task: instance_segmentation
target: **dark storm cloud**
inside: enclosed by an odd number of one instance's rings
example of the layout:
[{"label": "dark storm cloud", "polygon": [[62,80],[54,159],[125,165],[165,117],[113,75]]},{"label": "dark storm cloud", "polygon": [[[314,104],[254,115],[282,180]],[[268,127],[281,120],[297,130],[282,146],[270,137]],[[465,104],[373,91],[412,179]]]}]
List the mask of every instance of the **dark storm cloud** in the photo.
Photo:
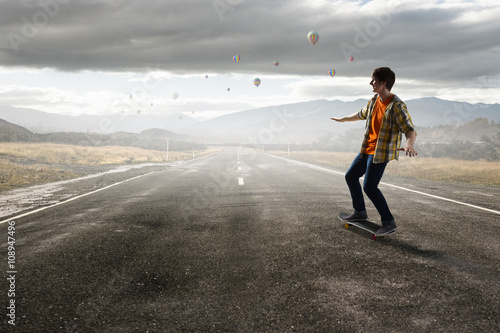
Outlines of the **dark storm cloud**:
[{"label": "dark storm cloud", "polygon": [[[470,7],[458,6],[446,9],[435,6],[416,10],[399,6],[388,7],[385,2],[361,4],[354,2],[315,1],[313,7],[305,1],[226,0],[112,1],[43,0],[39,1],[1,1],[0,28],[0,53],[2,65],[8,67],[18,66],[39,68],[50,67],[65,71],[97,70],[104,71],[139,71],[151,69],[161,69],[179,73],[220,72],[275,73],[274,60],[280,60],[279,74],[324,75],[328,69],[333,67],[344,76],[368,76],[371,69],[385,65],[395,68],[399,74],[411,78],[433,77],[445,80],[460,80],[499,73],[495,63],[499,56],[500,26],[497,20],[463,20],[464,15],[471,11]],[[314,48],[305,37],[311,29],[320,32],[320,40]],[[231,59],[235,53],[241,56],[240,64],[234,64]],[[351,65],[347,58],[351,54],[356,62]]]}]

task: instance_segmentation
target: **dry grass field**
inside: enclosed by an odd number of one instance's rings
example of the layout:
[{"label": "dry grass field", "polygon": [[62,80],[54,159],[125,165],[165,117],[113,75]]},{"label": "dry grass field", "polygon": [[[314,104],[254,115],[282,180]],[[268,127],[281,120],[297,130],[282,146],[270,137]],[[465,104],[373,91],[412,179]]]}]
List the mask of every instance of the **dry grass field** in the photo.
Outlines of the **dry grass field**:
[{"label": "dry grass field", "polygon": [[[481,161],[468,161],[445,158],[421,158],[423,157],[410,158],[400,155],[399,161],[393,161],[388,164],[386,171],[389,174],[416,178],[433,181],[441,181],[458,182],[489,185],[500,187],[500,162]],[[317,163],[333,166],[345,170],[347,170],[357,153],[319,152],[321,151],[293,152],[287,157],[287,152],[281,151],[274,151],[270,153],[295,159],[306,162]]]},{"label": "dry grass field", "polygon": [[[167,162],[167,155],[166,151],[147,150],[133,147],[120,147],[116,146],[92,147],[44,143],[0,143],[0,190],[75,178],[82,175],[71,171],[70,166],[99,166],[144,163]],[[170,151],[168,161],[186,160],[192,158],[193,151]],[[195,158],[215,151],[208,149],[204,151],[195,151]]]},{"label": "dry grass field", "polygon": [[[105,147],[91,147],[42,143],[0,143],[0,190],[75,178],[83,175],[67,167],[76,165],[91,166],[121,165],[126,164],[166,162],[167,155],[165,151],[146,150],[138,148],[109,146]],[[447,181],[490,185],[500,187],[500,162],[478,161],[467,161],[441,158],[408,158],[402,155],[398,161],[389,162],[386,173],[390,174],[404,176],[433,181]],[[317,163],[332,166],[346,171],[357,153],[349,153],[310,151],[302,152],[293,152],[288,157],[306,162]],[[192,158],[192,151],[170,151],[168,161],[186,160]],[[195,157],[202,156],[214,152],[213,148],[202,151],[195,151]],[[271,151],[274,155],[286,156],[288,152],[282,151]]]}]

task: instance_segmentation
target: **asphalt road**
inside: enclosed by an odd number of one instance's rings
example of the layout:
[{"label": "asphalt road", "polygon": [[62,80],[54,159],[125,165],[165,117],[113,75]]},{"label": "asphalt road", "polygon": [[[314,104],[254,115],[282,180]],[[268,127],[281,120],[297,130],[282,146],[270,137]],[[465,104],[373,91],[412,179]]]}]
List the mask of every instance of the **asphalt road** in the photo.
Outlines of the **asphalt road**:
[{"label": "asphalt road", "polygon": [[[444,197],[437,198],[387,185],[380,185],[395,215],[398,230],[395,235],[371,241],[368,233],[358,229],[345,230],[336,216],[340,211],[351,211],[350,197],[342,174],[323,167],[314,167],[246,149],[227,149],[222,152],[154,172],[15,220],[15,274],[4,268],[1,332],[358,332],[500,332],[500,288],[499,191],[488,187],[486,192],[474,195],[477,189],[457,188],[401,179],[383,179],[401,187]],[[2,223],[2,259],[7,257],[8,223]],[[5,310],[11,300],[15,301],[15,326],[10,325]],[[369,218],[378,223],[377,211],[368,203]],[[6,297],[12,285],[15,290],[15,297]],[[489,209],[463,205],[460,201]],[[8,278],[15,275],[14,285]]]}]

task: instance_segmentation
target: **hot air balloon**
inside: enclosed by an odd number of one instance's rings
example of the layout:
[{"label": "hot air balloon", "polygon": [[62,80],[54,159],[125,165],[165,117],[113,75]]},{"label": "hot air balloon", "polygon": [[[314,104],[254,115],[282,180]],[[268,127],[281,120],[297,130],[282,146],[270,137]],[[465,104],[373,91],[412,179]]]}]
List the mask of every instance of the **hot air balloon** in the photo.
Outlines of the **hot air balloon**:
[{"label": "hot air balloon", "polygon": [[238,63],[240,60],[240,56],[238,55],[234,55],[233,57],[233,61],[236,63]]},{"label": "hot air balloon", "polygon": [[330,69],[329,73],[331,77],[335,76],[336,72],[334,69]]},{"label": "hot air balloon", "polygon": [[253,81],[254,85],[257,87],[261,84],[261,80],[259,78],[255,78]]},{"label": "hot air balloon", "polygon": [[141,112],[141,110],[137,110],[137,111],[138,116]]},{"label": "hot air balloon", "polygon": [[275,65],[276,67],[279,65],[279,61],[275,61],[274,63],[274,67]]},{"label": "hot air balloon", "polygon": [[349,59],[351,62],[355,59],[351,56]]},{"label": "hot air balloon", "polygon": [[230,88],[227,88],[227,91],[230,91]]},{"label": "hot air balloon", "polygon": [[205,75],[205,78],[208,78],[208,75]]},{"label": "hot air balloon", "polygon": [[179,96],[179,95],[177,92],[173,94],[173,98],[174,100],[178,98]]},{"label": "hot air balloon", "polygon": [[183,116],[181,113],[179,116],[179,120],[180,120],[184,117]]},{"label": "hot air balloon", "polygon": [[308,40],[313,44],[313,46],[316,44],[319,39],[319,35],[318,32],[313,30],[314,31],[310,31],[307,36]]}]

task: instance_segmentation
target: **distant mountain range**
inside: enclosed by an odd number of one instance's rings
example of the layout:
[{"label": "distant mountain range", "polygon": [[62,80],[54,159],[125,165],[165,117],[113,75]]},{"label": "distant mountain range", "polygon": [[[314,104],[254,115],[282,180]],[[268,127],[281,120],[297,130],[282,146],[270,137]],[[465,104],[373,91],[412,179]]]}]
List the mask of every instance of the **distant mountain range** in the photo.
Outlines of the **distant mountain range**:
[{"label": "distant mountain range", "polygon": [[[364,121],[343,123],[338,123],[329,119],[333,116],[340,116],[350,115],[358,111],[367,104],[367,100],[359,100],[349,102],[321,100],[262,108],[244,111],[222,116],[192,125],[183,130],[184,133],[194,137],[199,137],[202,142],[266,143],[308,143],[330,134],[335,134],[339,136],[351,129],[364,127]],[[462,125],[478,118],[485,118],[498,124],[500,123],[500,105],[472,104],[442,100],[437,98],[423,98],[406,101],[407,107],[417,128],[451,125]]]},{"label": "distant mountain range", "polygon": [[182,119],[179,115],[160,115],[138,114],[86,115],[72,116],[49,113],[32,109],[0,105],[0,118],[14,124],[20,125],[36,133],[67,132],[85,132],[103,134],[109,134],[117,132],[124,132],[139,133],[147,129],[156,128],[177,132],[197,122],[198,121],[188,116],[182,115]]},{"label": "distant mountain range", "polygon": [[[36,133],[65,132],[82,132],[128,136],[139,133],[141,138],[160,139],[177,135],[176,139],[193,142],[208,143],[308,143],[326,135],[336,133],[340,135],[350,129],[364,127],[364,122],[337,123],[330,120],[331,116],[343,116],[352,114],[366,105],[367,101],[359,99],[351,102],[320,100],[254,109],[234,113],[203,121],[198,121],[188,116],[167,115],[163,116],[143,114],[139,115],[119,115],[99,116],[95,115],[73,116],[57,115],[30,109],[0,106],[0,118]],[[500,124],[500,104],[473,104],[443,100],[436,98],[422,98],[405,101],[416,127],[434,127],[446,125],[461,125],[478,118],[485,118]],[[0,127],[0,131],[4,132],[4,127]]]}]

